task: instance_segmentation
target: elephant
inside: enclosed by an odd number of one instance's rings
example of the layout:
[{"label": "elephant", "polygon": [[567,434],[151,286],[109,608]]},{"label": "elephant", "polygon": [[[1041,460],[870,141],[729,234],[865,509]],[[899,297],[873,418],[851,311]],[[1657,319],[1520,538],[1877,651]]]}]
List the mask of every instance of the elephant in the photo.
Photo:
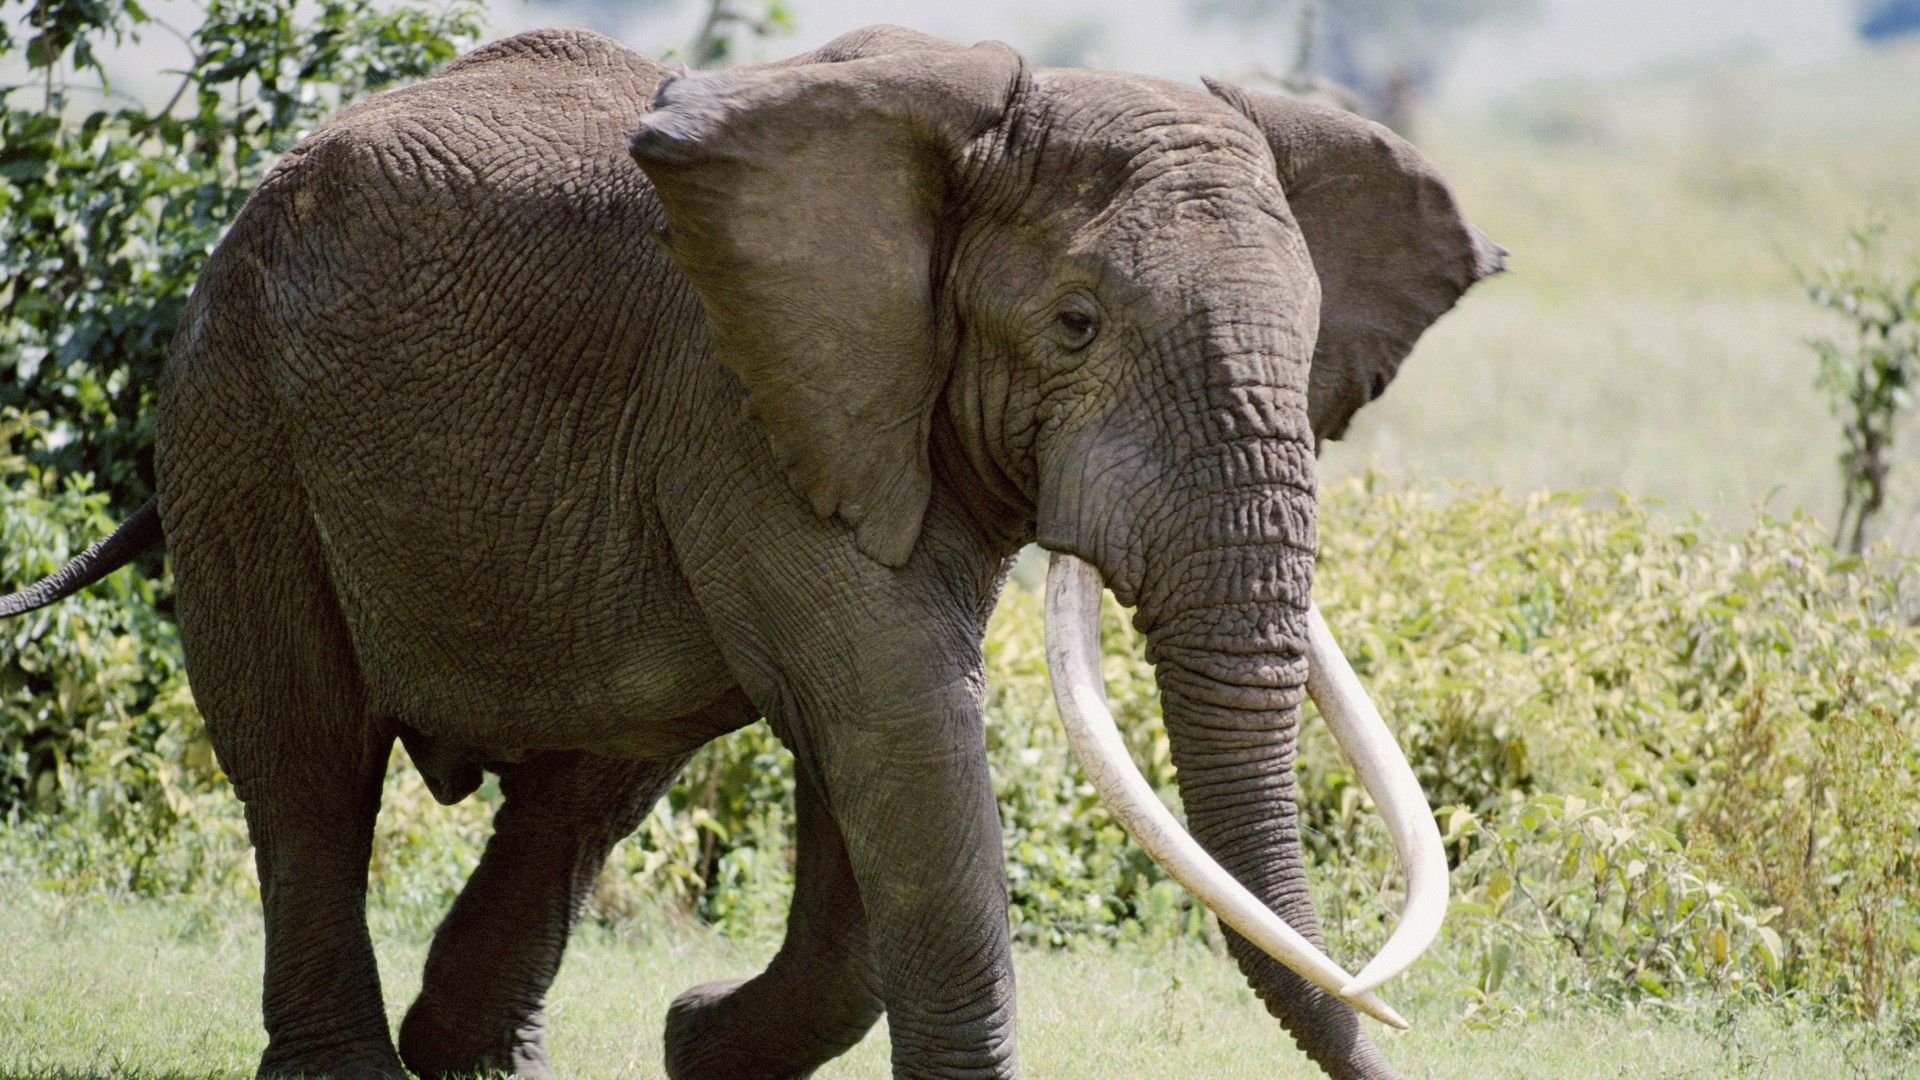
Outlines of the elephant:
[{"label": "elephant", "polygon": [[[1316,453],[1389,383],[1417,338],[1505,254],[1467,221],[1435,166],[1388,130],[1345,113],[1232,86],[1030,65],[1004,44],[963,45],[878,26],[762,67],[679,75],[605,37],[579,30],[535,31],[480,47],[428,79],[356,102],[290,149],[241,210],[193,289],[158,390],[155,500],[53,578],[0,601],[8,615],[66,595],[161,541],[172,551],[178,622],[194,694],[255,846],[265,930],[261,1075],[550,1074],[543,1003],[602,861],[705,742],[764,718],[795,756],[797,878],[784,943],[760,975],[686,990],[666,1017],[665,1074],[676,1079],[809,1076],[887,1016],[897,1077],[1018,1075],[1003,846],[982,741],[982,632],[1019,549],[1050,551],[1049,657],[1069,724],[1097,745],[1103,708],[1084,623],[1106,587],[1133,612],[1156,673],[1187,823],[1117,809],[1150,850],[1215,895],[1232,954],[1261,1001],[1331,1077],[1397,1076],[1360,1020],[1397,1015],[1327,959],[1305,883],[1292,775],[1302,699],[1314,679],[1351,682],[1312,608]],[[443,803],[498,775],[502,800],[483,856],[433,937],[419,994],[391,1035],[365,919],[366,874],[383,772],[397,738]],[[1432,817],[1377,715],[1348,723],[1364,773],[1414,833]],[[1095,754],[1087,768],[1116,801],[1138,776]]]}]

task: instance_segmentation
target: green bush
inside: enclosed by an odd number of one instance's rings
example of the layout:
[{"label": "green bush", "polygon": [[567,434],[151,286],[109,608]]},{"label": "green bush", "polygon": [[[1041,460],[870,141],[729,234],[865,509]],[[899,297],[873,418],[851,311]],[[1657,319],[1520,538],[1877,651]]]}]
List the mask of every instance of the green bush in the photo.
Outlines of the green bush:
[{"label": "green bush", "polygon": [[193,57],[169,101],[154,109],[113,93],[95,49],[159,29],[139,3],[125,0],[33,4],[13,37],[9,19],[0,20],[0,56],[22,56],[30,70],[30,81],[0,88],[0,404],[46,414],[58,438],[32,450],[37,460],[71,474],[90,473],[122,511],[139,505],[151,488],[152,394],[189,289],[228,223],[283,150],[348,100],[397,81],[419,78],[478,36],[480,7],[475,0],[387,5],[368,0],[209,0],[199,25],[184,32]]},{"label": "green bush", "polygon": [[[1665,521],[1631,501],[1392,489],[1368,481],[1326,493],[1318,595],[1356,667],[1402,738],[1436,807],[1454,860],[1455,910],[1428,970],[1458,988],[1470,1013],[1491,1023],[1565,999],[1767,996],[1861,1017],[1910,1014],[1920,982],[1920,730],[1920,634],[1903,613],[1920,583],[1911,562],[1835,555],[1811,520],[1761,521],[1742,534]],[[172,628],[152,610],[153,586],[122,574],[93,592],[5,629],[3,748],[13,824],[0,840],[0,875],[62,889],[243,895],[252,889],[236,804],[223,794],[181,682]],[[1068,759],[1044,667],[1039,597],[1013,585],[988,633],[987,738],[1005,837],[1015,936],[1038,945],[1217,935],[1204,913],[1127,840]],[[791,881],[791,762],[763,724],[710,745],[610,863],[592,899],[592,917],[611,923],[668,912],[757,938],[778,931]],[[1301,791],[1315,887],[1336,955],[1358,958],[1384,939],[1400,897],[1393,853],[1354,779],[1310,709],[1301,754]],[[396,753],[372,871],[376,903],[430,920],[449,903],[485,838],[495,787],[452,809],[434,805],[403,756]],[[107,526],[101,498],[80,481],[60,485],[16,450],[7,461],[5,576],[30,579]],[[1121,611],[1108,606],[1105,674],[1116,713],[1150,782],[1178,805],[1150,670]],[[12,417],[14,441],[33,430]]]},{"label": "green bush", "polygon": [[[124,572],[66,602],[0,624],[0,816],[84,822],[58,850],[74,855],[66,874],[107,875],[138,892],[198,884],[204,872],[176,865],[205,852],[174,845],[176,826],[217,798],[213,758],[187,689],[174,625],[155,608],[165,584]],[[94,490],[89,476],[66,476],[30,460],[46,443],[45,417],[0,409],[0,524],[0,589],[9,589],[49,574],[113,528],[105,494]]]},{"label": "green bush", "polygon": [[[1327,498],[1318,593],[1343,644],[1407,747],[1423,783],[1460,846],[1454,883],[1463,900],[1450,940],[1478,956],[1457,961],[1483,973],[1533,959],[1537,984],[1563,989],[1660,996],[1743,987],[1787,992],[1859,1014],[1899,1014],[1920,1001],[1920,820],[1920,635],[1909,615],[1920,581],[1912,561],[1837,555],[1811,519],[1761,520],[1745,533],[1725,534],[1692,519],[1669,525],[1644,504],[1561,495],[1516,500],[1488,491],[1393,491],[1365,481],[1340,487]],[[1380,836],[1320,725],[1310,724],[1302,756],[1306,811],[1321,861],[1385,865]],[[1374,907],[1359,904],[1343,928],[1363,943],[1385,936]]]},{"label": "green bush", "polygon": [[[1782,940],[1773,923],[1779,908],[1758,909],[1745,894],[1708,874],[1675,833],[1646,812],[1614,804],[1590,804],[1579,796],[1539,795],[1510,804],[1494,821],[1481,822],[1461,807],[1449,812],[1449,836],[1464,854],[1456,867],[1455,960],[1468,980],[1460,992],[1469,1001],[1469,1013],[1494,1018],[1528,1010],[1518,1002],[1531,997],[1665,997],[1706,992],[1737,997],[1774,987],[1782,964]],[[1508,979],[1518,974],[1533,981],[1525,995],[1505,994]]]}]

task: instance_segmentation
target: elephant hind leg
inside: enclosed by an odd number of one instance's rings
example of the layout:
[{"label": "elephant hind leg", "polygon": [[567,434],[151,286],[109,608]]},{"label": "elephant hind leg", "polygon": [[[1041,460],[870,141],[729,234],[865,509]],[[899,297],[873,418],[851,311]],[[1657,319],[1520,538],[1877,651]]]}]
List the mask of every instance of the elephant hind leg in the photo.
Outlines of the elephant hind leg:
[{"label": "elephant hind leg", "polygon": [[666,1070],[671,1080],[804,1077],[858,1043],[883,1012],[870,957],[866,920],[843,841],[823,799],[802,768],[796,784],[798,859],[795,890],[784,945],[765,971],[751,980],[708,983],[683,993],[671,1006],[666,1027]]},{"label": "elephant hind leg", "polygon": [[[193,687],[216,753],[242,801],[255,852],[266,932],[262,1006],[269,1042],[260,1062],[261,1075],[404,1076],[390,1036],[365,914],[368,860],[392,733],[369,716],[361,672],[324,568],[317,537],[291,478],[254,476],[197,478],[206,486],[173,493],[175,514],[168,530],[176,561],[176,601]],[[195,512],[224,505],[224,515]]]},{"label": "elephant hind leg", "polygon": [[406,1065],[423,1078],[505,1073],[520,1076],[550,1076],[545,1039],[544,1003],[571,931],[612,846],[631,832],[678,774],[685,760],[635,761],[598,757],[577,750],[540,753],[499,770],[504,801],[482,858],[433,938],[419,995],[406,1014],[399,1033],[399,1051]]}]

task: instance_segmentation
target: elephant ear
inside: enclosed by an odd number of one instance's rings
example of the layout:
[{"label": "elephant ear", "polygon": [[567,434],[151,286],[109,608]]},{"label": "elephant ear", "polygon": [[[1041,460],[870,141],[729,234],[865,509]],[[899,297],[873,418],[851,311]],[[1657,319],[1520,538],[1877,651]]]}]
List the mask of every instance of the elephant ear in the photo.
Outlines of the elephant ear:
[{"label": "elephant ear", "polygon": [[859,549],[889,566],[904,563],[917,538],[931,488],[928,442],[932,408],[947,373],[936,349],[935,276],[949,182],[967,142],[999,121],[1024,77],[1024,63],[1011,49],[989,43],[968,49],[913,49],[837,62],[673,78],[662,85],[632,142],[632,154],[654,185],[666,212],[665,247],[694,287],[709,317],[716,356],[745,384],[750,412],[760,421],[789,480],[821,516],[837,515],[854,528]]},{"label": "elephant ear", "polygon": [[1310,375],[1309,416],[1317,438],[1339,438],[1352,414],[1383,391],[1420,335],[1476,281],[1502,270],[1506,251],[1466,221],[1451,190],[1430,161],[1386,127],[1338,109],[1204,80],[1209,91],[1250,119],[1266,135],[1288,203],[1306,241],[1321,285],[1321,322]]}]

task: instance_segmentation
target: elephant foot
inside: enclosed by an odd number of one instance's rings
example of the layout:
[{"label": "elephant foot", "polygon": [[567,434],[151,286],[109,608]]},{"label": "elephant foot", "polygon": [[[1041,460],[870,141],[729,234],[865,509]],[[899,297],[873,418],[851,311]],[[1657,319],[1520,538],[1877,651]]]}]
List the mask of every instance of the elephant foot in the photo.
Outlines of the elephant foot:
[{"label": "elephant foot", "polygon": [[742,1007],[739,991],[749,980],[731,980],[706,983],[680,994],[670,1006],[665,1028],[665,1068],[669,1080],[798,1080],[811,1075],[823,1059],[819,1047],[795,1048],[790,1031],[766,1031],[758,1021],[768,1019]]},{"label": "elephant foot", "polygon": [[292,1080],[296,1078],[328,1077],[332,1080],[407,1080],[407,1074],[390,1043],[383,1038],[380,1044],[360,1048],[335,1046],[330,1048],[292,1052],[270,1046],[263,1056],[256,1075],[259,1080]]},{"label": "elephant foot", "polygon": [[551,1080],[552,1072],[545,1043],[544,1013],[536,1010],[513,1022],[489,1021],[486,1011],[459,1009],[436,1005],[421,999],[410,1006],[399,1031],[399,1055],[405,1066],[424,1080],[497,1074],[542,1080]]}]

